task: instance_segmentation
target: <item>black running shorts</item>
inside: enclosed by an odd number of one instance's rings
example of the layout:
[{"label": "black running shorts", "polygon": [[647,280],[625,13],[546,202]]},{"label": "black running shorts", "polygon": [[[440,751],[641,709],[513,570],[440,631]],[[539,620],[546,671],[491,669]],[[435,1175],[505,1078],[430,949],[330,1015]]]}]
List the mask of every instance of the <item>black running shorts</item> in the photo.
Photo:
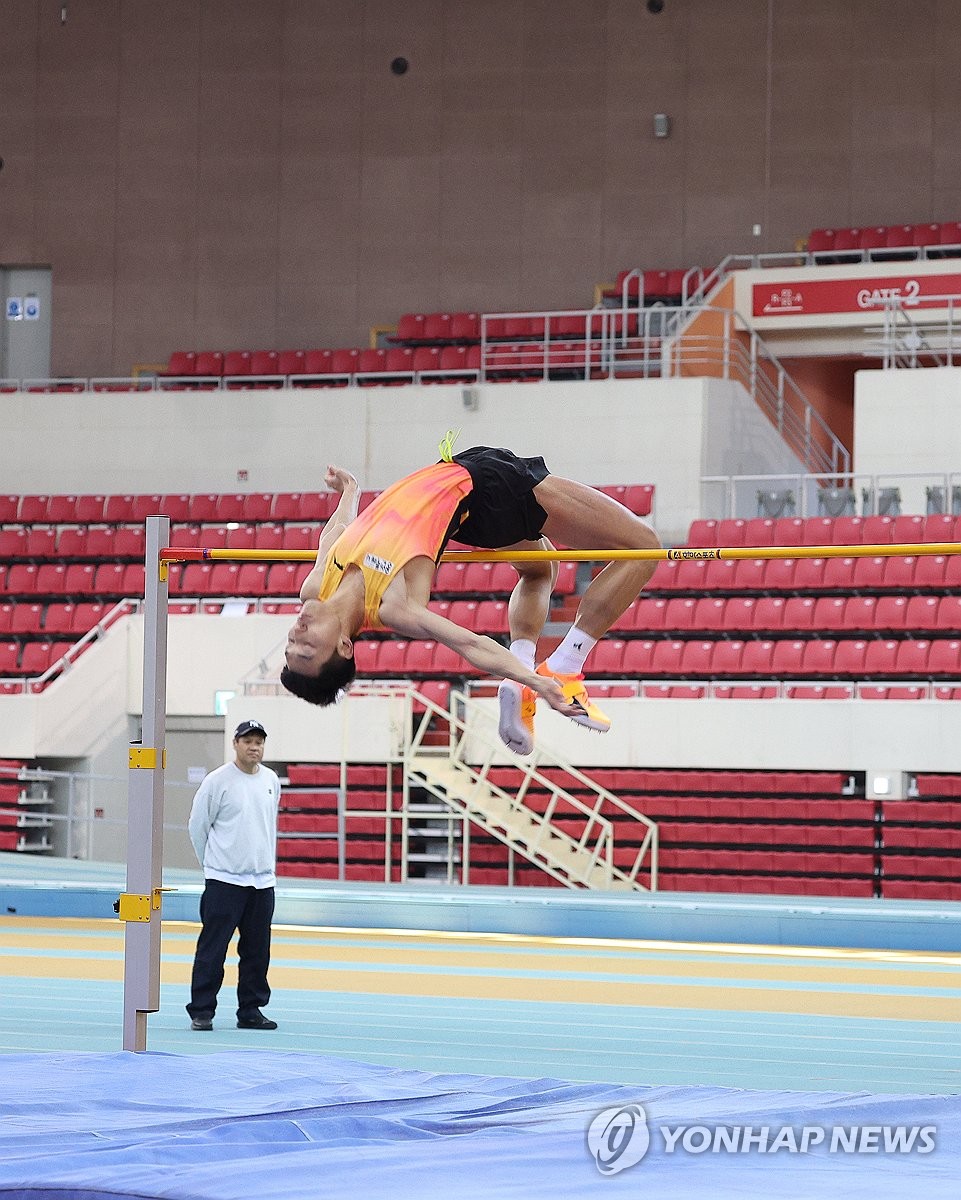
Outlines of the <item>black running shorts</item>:
[{"label": "black running shorts", "polygon": [[462,502],[449,536],[465,544],[494,549],[512,545],[516,542],[539,539],[547,514],[532,495],[534,487],[550,474],[542,457],[520,458],[507,449],[478,446],[454,455],[452,460],[466,468],[470,474],[473,486],[471,494]]}]

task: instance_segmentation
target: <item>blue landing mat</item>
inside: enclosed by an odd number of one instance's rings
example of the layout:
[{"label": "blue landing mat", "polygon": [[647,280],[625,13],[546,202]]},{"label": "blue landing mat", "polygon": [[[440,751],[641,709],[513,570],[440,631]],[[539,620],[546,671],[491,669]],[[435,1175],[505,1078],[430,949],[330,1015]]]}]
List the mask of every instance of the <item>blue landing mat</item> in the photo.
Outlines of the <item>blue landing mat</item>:
[{"label": "blue landing mat", "polygon": [[515,1197],[533,1200],[653,1196],[684,1200],[815,1200],[842,1195],[847,1200],[957,1200],[961,1177],[961,1101],[956,1097],[740,1090],[723,1088],[645,1087],[397,1070],[342,1059],[256,1050],[195,1056],[156,1054],[13,1054],[0,1057],[0,1195],[63,1200],[247,1200],[352,1200]]}]

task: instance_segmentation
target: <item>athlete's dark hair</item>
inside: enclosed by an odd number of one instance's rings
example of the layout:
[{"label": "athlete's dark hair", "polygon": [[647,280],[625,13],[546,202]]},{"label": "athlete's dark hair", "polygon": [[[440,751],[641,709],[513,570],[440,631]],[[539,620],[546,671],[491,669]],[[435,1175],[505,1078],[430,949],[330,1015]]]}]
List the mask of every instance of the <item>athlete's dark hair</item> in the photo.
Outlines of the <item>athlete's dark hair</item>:
[{"label": "athlete's dark hair", "polygon": [[309,675],[294,671],[285,666],[280,675],[280,680],[284,687],[294,695],[312,704],[325,707],[335,703],[342,692],[349,688],[356,675],[356,664],[353,657],[346,658],[335,652],[321,668],[317,675]]}]

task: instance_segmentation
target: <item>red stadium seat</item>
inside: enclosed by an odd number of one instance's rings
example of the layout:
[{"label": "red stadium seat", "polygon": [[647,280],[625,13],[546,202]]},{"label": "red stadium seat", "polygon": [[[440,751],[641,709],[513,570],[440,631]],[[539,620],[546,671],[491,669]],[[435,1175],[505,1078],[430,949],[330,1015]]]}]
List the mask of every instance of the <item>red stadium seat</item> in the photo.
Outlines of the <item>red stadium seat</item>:
[{"label": "red stadium seat", "polygon": [[56,552],[57,533],[55,528],[48,526],[35,526],[27,531],[25,550],[28,557],[35,558],[53,557]]},{"label": "red stadium seat", "polygon": [[33,604],[21,603],[14,606],[12,612],[9,624],[9,632],[19,635],[40,633],[42,627],[44,611],[43,605],[37,603]]},{"label": "red stadium seat", "polygon": [[50,497],[46,494],[40,495],[24,495],[20,501],[17,519],[22,524],[42,523],[48,520],[47,514]]},{"label": "red stadium seat", "polygon": [[773,652],[777,642],[771,640],[748,641],[744,645],[740,663],[740,670],[743,675],[768,677],[773,674],[772,661]]},{"label": "red stadium seat", "polygon": [[859,591],[873,591],[883,588],[886,559],[885,557],[871,557],[865,556],[857,559],[855,564],[852,583],[855,589]]},{"label": "red stadium seat", "polygon": [[913,587],[921,589],[937,589],[944,586],[947,559],[945,555],[926,554],[917,556],[913,574]]},{"label": "red stadium seat", "polygon": [[923,676],[927,674],[930,642],[924,639],[913,640],[905,639],[899,641],[895,659],[895,670],[898,675]]},{"label": "red stadium seat", "polygon": [[239,565],[239,569],[235,577],[235,585],[238,596],[263,596],[267,594],[267,582],[270,564],[263,562],[246,562]]},{"label": "red stadium seat", "polygon": [[468,343],[478,342],[480,338],[480,318],[478,314],[473,312],[456,312],[451,314],[451,319],[449,335],[452,340]]},{"label": "red stadium seat", "polygon": [[680,674],[684,676],[710,676],[712,672],[711,660],[715,642],[706,640],[695,639],[684,642],[680,657]]},{"label": "red stadium seat", "polygon": [[219,351],[200,351],[196,356],[194,374],[198,376],[219,377],[223,375],[224,361],[224,354]]},{"label": "red stadium seat", "polygon": [[775,545],[776,522],[773,518],[748,518],[745,533],[745,545],[752,546],[766,546]]},{"label": "red stadium seat", "polygon": [[844,629],[846,625],[845,614],[847,599],[842,596],[825,596],[817,599],[814,606],[813,625],[815,629],[827,631],[836,631]]},{"label": "red stadium seat", "polygon": [[824,573],[827,560],[822,558],[802,558],[797,560],[794,576],[794,585],[798,590],[809,591],[819,591],[825,589]]},{"label": "red stadium seat", "polygon": [[413,345],[425,340],[424,331],[425,315],[420,313],[405,313],[399,318],[396,331],[390,338],[391,343]]},{"label": "red stadium seat", "polygon": [[785,679],[795,678],[803,673],[802,666],[804,651],[806,643],[799,639],[775,641],[771,655],[771,668],[772,674]]},{"label": "red stadium seat", "polygon": [[829,590],[850,590],[853,586],[854,569],[857,559],[849,557],[833,557],[824,560],[823,579],[823,586]]},{"label": "red stadium seat", "polygon": [[809,233],[807,241],[807,252],[817,261],[830,261],[834,246],[835,236],[835,230],[831,228],[816,228]]},{"label": "red stadium seat", "polygon": [[757,599],[753,613],[753,630],[759,632],[778,632],[787,627],[784,625],[787,601],[785,597],[773,597],[765,596]]},{"label": "red stadium seat", "polygon": [[47,519],[53,524],[59,525],[70,524],[77,520],[76,512],[77,496],[73,495],[62,495],[58,494],[49,496],[47,511]]},{"label": "red stadium seat", "polygon": [[[941,598],[928,595],[912,596],[908,601],[905,612],[905,629],[916,631],[935,631],[941,628],[940,612]],[[919,558],[919,567],[923,560]]]},{"label": "red stadium seat", "polygon": [[774,559],[766,561],[763,574],[765,590],[789,593],[795,589],[795,577],[798,560],[794,559]]},{"label": "red stadium seat", "polygon": [[893,542],[894,518],[884,515],[873,515],[864,517],[861,529],[861,539],[863,545],[879,545]]},{"label": "red stadium seat", "polygon": [[802,631],[814,628],[814,622],[817,600],[812,597],[791,596],[786,599],[783,612],[783,620],[782,627],[786,630],[792,630]]},{"label": "red stadium seat", "polygon": [[945,639],[939,638],[932,641],[929,648],[927,662],[928,673],[933,676],[947,676],[958,678],[961,674],[961,639]]},{"label": "red stadium seat", "polygon": [[961,632],[961,595],[951,594],[941,597],[938,613],[938,618],[941,630],[946,633],[954,633]]},{"label": "red stadium seat", "polygon": [[305,361],[305,352],[301,350],[287,350],[278,352],[276,366],[277,373],[284,376],[288,376],[304,374],[306,370]]},{"label": "red stadium seat", "polygon": [[789,546],[802,545],[805,526],[802,518],[781,517],[775,519],[774,545],[783,546]]},{"label": "red stadium seat", "polygon": [[878,598],[871,596],[848,596],[845,612],[845,619],[846,627],[851,630],[871,631],[878,627],[878,609],[881,602],[886,599],[895,599],[891,597],[884,597]]},{"label": "red stadium seat", "polygon": [[883,584],[886,589],[895,589],[899,591],[909,591],[913,586],[916,558],[909,556],[889,556],[885,561],[883,573]]},{"label": "red stadium seat", "polygon": [[709,519],[696,519],[691,523],[688,535],[687,545],[693,547],[713,547],[718,545],[717,536],[718,521]]},{"label": "red stadium seat", "polygon": [[894,640],[869,641],[866,646],[864,660],[864,668],[865,674],[874,676],[889,677],[895,673],[898,648],[900,643]]},{"label": "red stadium seat", "polygon": [[746,647],[749,643],[736,639],[724,639],[713,642],[710,661],[710,675],[717,677],[735,676],[744,672],[743,658]]},{"label": "red stadium seat", "polygon": [[805,676],[828,676],[832,674],[837,643],[831,639],[818,637],[805,642],[801,660],[801,674]]},{"label": "red stadium seat", "polygon": [[36,576],[36,591],[38,595],[62,595],[65,591],[64,585],[66,576],[67,567],[64,563],[57,562],[40,564]]},{"label": "red stadium seat", "polygon": [[848,544],[855,545],[861,543],[864,518],[853,516],[843,516],[835,519],[832,531],[832,539],[835,544]]},{"label": "red stadium seat", "polygon": [[738,518],[718,520],[716,534],[718,546],[727,547],[736,547],[745,545],[747,520]]}]

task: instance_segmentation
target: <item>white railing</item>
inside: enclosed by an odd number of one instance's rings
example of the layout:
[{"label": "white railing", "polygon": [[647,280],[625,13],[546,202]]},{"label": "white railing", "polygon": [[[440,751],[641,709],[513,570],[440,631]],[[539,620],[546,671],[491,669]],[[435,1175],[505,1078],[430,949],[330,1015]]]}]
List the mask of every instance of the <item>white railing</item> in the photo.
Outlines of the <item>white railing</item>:
[{"label": "white railing", "polygon": [[898,516],[902,514],[961,514],[961,472],[877,474],[830,471],[825,473],[706,476],[701,478],[701,516],[708,519],[771,517]]},{"label": "white railing", "polygon": [[[923,299],[924,308],[904,295],[886,297],[874,306],[882,309],[882,323],[876,348],[881,354],[884,369],[953,366],[961,364],[961,296],[954,294],[932,295],[924,294]],[[940,310],[936,316],[925,313],[932,309]]]}]

